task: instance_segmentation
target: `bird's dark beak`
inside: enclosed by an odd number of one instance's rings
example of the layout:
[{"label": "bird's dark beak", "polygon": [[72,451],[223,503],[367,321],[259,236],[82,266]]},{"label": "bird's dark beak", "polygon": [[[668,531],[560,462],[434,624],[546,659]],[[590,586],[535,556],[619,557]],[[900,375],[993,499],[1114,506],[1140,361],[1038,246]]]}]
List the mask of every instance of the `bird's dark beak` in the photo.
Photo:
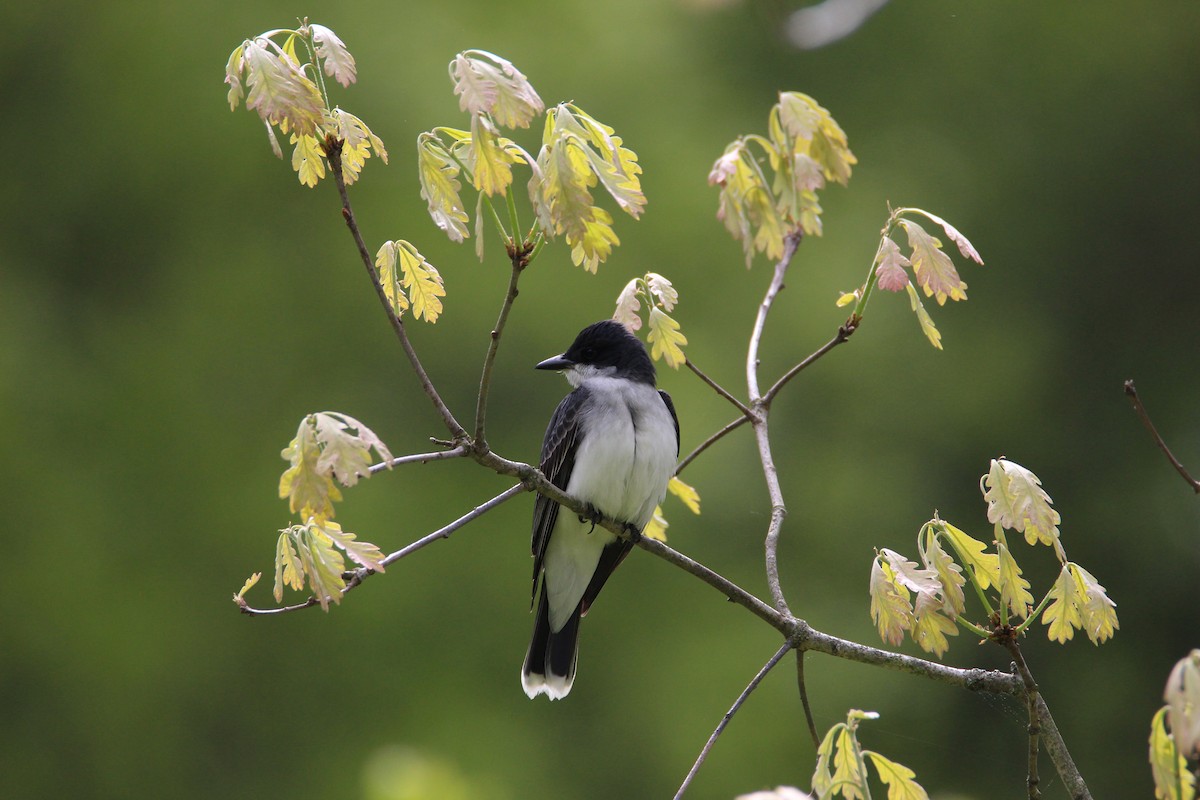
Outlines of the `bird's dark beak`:
[{"label": "bird's dark beak", "polygon": [[535,369],[544,370],[551,370],[562,371],[574,366],[574,362],[566,358],[562,355],[558,355],[542,361],[535,366]]}]

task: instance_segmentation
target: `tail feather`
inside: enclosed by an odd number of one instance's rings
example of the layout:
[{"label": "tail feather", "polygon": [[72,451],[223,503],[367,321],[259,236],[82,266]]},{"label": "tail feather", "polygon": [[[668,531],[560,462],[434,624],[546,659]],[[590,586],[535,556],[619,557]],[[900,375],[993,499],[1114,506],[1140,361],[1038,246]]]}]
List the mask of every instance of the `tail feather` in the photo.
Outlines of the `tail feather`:
[{"label": "tail feather", "polygon": [[538,606],[532,638],[523,666],[521,675],[523,690],[531,699],[544,692],[551,700],[564,698],[570,691],[575,677],[578,649],[578,636],[581,611],[578,606],[559,632],[551,631],[547,596],[543,588]]}]

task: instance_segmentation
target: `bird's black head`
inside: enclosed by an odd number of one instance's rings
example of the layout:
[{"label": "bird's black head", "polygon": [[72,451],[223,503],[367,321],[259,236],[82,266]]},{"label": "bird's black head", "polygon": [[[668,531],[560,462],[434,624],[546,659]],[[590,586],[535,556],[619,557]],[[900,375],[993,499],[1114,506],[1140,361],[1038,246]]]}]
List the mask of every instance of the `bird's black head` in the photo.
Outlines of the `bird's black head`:
[{"label": "bird's black head", "polygon": [[539,363],[535,368],[563,371],[580,379],[588,374],[609,375],[654,385],[656,377],[654,365],[642,342],[622,324],[610,319],[594,323],[583,329],[570,347],[562,354]]}]

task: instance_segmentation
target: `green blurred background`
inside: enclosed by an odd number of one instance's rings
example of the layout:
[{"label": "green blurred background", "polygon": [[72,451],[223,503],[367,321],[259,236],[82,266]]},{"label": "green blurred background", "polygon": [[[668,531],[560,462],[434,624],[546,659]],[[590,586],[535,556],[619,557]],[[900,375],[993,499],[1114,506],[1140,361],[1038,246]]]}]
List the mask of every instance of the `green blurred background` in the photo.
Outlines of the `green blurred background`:
[{"label": "green blurred background", "polygon": [[[4,10],[0,47],[9,146],[0,178],[0,362],[7,530],[0,588],[0,793],[7,797],[668,798],[730,702],[779,644],[775,633],[697,581],[643,553],[630,558],[585,626],[578,683],[565,703],[528,702],[516,679],[529,632],[528,497],[523,497],[372,580],[333,611],[248,620],[229,601],[250,571],[269,573],[249,599],[267,605],[274,538],[290,517],[275,493],[284,448],[304,413],[333,408],[363,419],[398,453],[420,451],[440,428],[381,316],[340,219],[333,185],[304,189],[270,151],[256,116],[226,107],[222,66],[240,40],[308,13],[344,38],[358,60],[360,83],[334,95],[388,142],[392,166],[371,160],[353,197],[368,242],[409,238],[443,271],[450,295],[437,327],[412,324],[413,337],[448,401],[465,419],[507,272],[494,240],[485,264],[435,230],[419,198],[411,143],[422,129],[463,123],[445,68],[457,50],[484,47],[514,60],[548,102],[570,99],[614,127],[640,156],[649,205],[642,221],[616,219],[622,244],[595,277],[570,265],[565,246],[550,247],[527,274],[497,368],[491,442],[504,455],[531,460],[564,381],[529,369],[610,308],[624,281],[652,269],[675,281],[690,356],[726,386],[740,387],[745,340],[770,269],[760,260],[750,272],[718,221],[706,172],[732,137],[761,129],[779,89],[809,92],[835,114],[860,161],[849,187],[824,192],[826,236],[805,242],[768,330],[763,370],[773,376],[828,339],[845,316],[832,300],[864,278],[889,201],[940,213],[973,239],[988,265],[964,267],[970,302],[932,308],[946,351],[927,345],[903,297],[877,296],[858,335],[792,385],[774,408],[774,433],[789,510],[780,566],[793,608],[823,630],[875,644],[866,591],[872,547],[914,551],[915,532],[934,510],[980,537],[989,533],[976,480],[1001,453],[1036,471],[1058,506],[1068,555],[1092,570],[1117,602],[1122,630],[1104,647],[1029,637],[1026,654],[1083,773],[1099,797],[1151,797],[1145,738],[1170,665],[1200,642],[1200,504],[1153,446],[1120,390],[1131,376],[1178,455],[1200,473],[1196,228],[1200,218],[1200,4],[1190,3],[891,3],[848,39],[805,53],[783,39],[789,3],[662,0],[341,4],[339,11],[256,0],[233,4],[21,3]],[[809,658],[808,681],[820,728],[857,706],[883,714],[862,733],[866,745],[909,765],[936,798],[1022,797],[1024,727],[1018,706],[823,657]],[[761,595],[766,495],[750,438],[744,429],[715,447],[687,473],[704,498],[701,518],[669,505],[671,543]],[[781,783],[807,786],[813,764],[789,662],[770,676],[719,741],[688,797],[722,798]],[[466,462],[402,468],[349,491],[338,520],[390,551],[510,485]],[[689,374],[663,370],[690,449],[734,414]],[[945,662],[1005,668],[1000,651],[958,637]],[[1048,550],[1020,552],[1040,592],[1054,573]],[[1045,761],[1045,797],[1067,796]]]}]

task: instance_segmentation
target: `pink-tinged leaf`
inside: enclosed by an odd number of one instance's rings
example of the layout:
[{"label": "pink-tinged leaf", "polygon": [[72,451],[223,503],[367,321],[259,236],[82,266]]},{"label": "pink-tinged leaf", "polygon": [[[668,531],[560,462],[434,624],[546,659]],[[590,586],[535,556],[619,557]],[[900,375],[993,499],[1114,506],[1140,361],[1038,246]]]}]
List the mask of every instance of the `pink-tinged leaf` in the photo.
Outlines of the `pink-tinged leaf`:
[{"label": "pink-tinged leaf", "polygon": [[912,253],[910,257],[917,281],[927,296],[934,296],[939,305],[943,305],[947,298],[954,300],[965,300],[967,285],[959,276],[950,258],[941,248],[941,242],[927,233],[921,226],[912,220],[902,219],[899,223],[907,234]]},{"label": "pink-tinged leaf", "polygon": [[249,89],[246,99],[247,108],[254,110],[267,122],[282,126],[285,131],[292,131],[303,136],[315,136],[317,129],[323,122],[325,110],[323,100],[315,84],[305,76],[301,69],[270,40],[261,38],[247,41],[243,45],[243,63],[247,73],[246,83]]},{"label": "pink-tinged leaf", "polygon": [[893,572],[882,556],[877,556],[873,562],[870,580],[870,614],[882,639],[894,646],[899,645],[906,631],[910,630],[915,620],[907,589],[897,581]]},{"label": "pink-tinged leaf", "polygon": [[339,37],[330,29],[321,25],[313,24],[309,26],[315,42],[317,57],[323,60],[325,73],[333,78],[345,88],[356,80],[356,69],[355,60]]},{"label": "pink-tinged leaf", "polygon": [[678,292],[669,280],[657,273],[649,272],[645,277],[650,294],[655,298],[665,311],[669,312],[673,310],[678,301]]},{"label": "pink-tinged leaf", "polygon": [[879,288],[887,291],[896,292],[902,291],[909,283],[909,279],[904,267],[911,266],[911,262],[901,253],[897,244],[889,237],[884,237],[879,262],[876,268],[877,282]]},{"label": "pink-tinged leaf", "polygon": [[1172,734],[1180,754],[1191,759],[1200,758],[1200,649],[1194,649],[1176,664],[1169,676],[1163,697],[1167,705],[1167,716]]},{"label": "pink-tinged leaf", "polygon": [[616,303],[616,307],[612,318],[622,324],[633,333],[639,330],[642,324],[639,314],[640,304],[638,297],[638,291],[641,279],[635,278],[628,282],[618,297]]},{"label": "pink-tinged leaf", "polygon": [[963,257],[967,258],[981,265],[985,264],[979,253],[967,238],[952,225],[940,217],[929,212],[919,209],[911,209],[922,214],[932,221],[941,226],[949,239],[955,243]]},{"label": "pink-tinged leaf", "polygon": [[489,52],[478,50],[469,50],[458,54],[450,65],[450,75],[455,82],[454,93],[460,97],[460,108],[474,115],[490,114],[499,125],[510,128],[527,127],[535,116],[544,110],[544,103],[523,74],[510,62]]}]

